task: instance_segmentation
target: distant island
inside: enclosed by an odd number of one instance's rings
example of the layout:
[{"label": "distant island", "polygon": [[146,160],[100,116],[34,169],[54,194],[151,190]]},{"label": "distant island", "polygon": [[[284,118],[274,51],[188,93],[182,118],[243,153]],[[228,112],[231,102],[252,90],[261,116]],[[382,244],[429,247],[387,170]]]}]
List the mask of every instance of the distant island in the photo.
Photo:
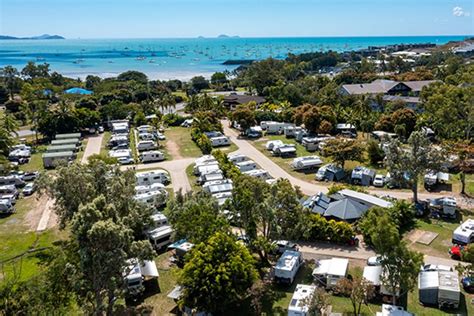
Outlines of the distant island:
[{"label": "distant island", "polygon": [[241,38],[238,36],[231,36],[224,34],[222,34],[217,37],[219,38]]},{"label": "distant island", "polygon": [[58,35],[54,35],[44,34],[39,36],[25,37],[17,37],[4,35],[0,35],[0,40],[41,40],[60,39],[66,39],[63,37]]}]

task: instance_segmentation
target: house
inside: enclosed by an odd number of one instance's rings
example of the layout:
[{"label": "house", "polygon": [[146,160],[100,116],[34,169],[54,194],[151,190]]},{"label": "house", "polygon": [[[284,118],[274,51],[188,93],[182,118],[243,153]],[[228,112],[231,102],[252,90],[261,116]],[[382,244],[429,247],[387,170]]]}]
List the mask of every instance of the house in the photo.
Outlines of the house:
[{"label": "house", "polygon": [[353,184],[365,186],[369,186],[372,184],[375,177],[375,171],[366,167],[360,166],[356,167],[352,170],[351,178],[351,181]]},{"label": "house", "polygon": [[247,104],[251,102],[255,102],[258,109],[258,106],[266,102],[265,98],[259,96],[245,95],[231,94],[229,95],[224,97],[223,102],[224,106],[231,110],[235,110],[238,106],[243,104]]},{"label": "house", "polygon": [[419,273],[418,282],[419,300],[421,304],[434,306],[438,306],[439,308],[454,309],[458,308],[461,297],[461,292],[459,282],[458,272],[450,271],[423,271]]},{"label": "house", "polygon": [[309,308],[309,301],[315,292],[316,290],[316,286],[310,285],[298,284],[295,289],[288,308],[288,316],[306,316]]},{"label": "house", "polygon": [[[416,112],[420,112],[421,110],[420,106],[422,102],[421,101],[419,97],[409,96],[388,95],[384,95],[383,100],[384,104],[391,102],[402,102],[404,103],[406,108],[410,109]],[[373,108],[377,110],[381,110],[383,108],[379,107],[383,105],[379,104],[373,104]]]},{"label": "house", "polygon": [[334,288],[339,280],[344,278],[347,276],[349,261],[348,259],[338,258],[331,258],[331,259],[318,260],[317,267],[313,270],[312,274],[315,280],[316,284],[319,284],[327,288],[327,289]]},{"label": "house", "polygon": [[411,81],[407,81],[399,82],[391,80],[378,79],[370,83],[356,84],[347,84],[342,86],[340,91],[342,95],[363,95],[367,94],[372,95],[382,94],[387,95],[400,95],[404,96],[413,95],[418,96],[423,88],[437,81],[435,80]]},{"label": "house", "polygon": [[335,201],[330,203],[325,211],[323,216],[329,218],[350,222],[356,221],[362,217],[369,208],[369,207],[358,202],[350,199],[341,199],[343,200]]}]

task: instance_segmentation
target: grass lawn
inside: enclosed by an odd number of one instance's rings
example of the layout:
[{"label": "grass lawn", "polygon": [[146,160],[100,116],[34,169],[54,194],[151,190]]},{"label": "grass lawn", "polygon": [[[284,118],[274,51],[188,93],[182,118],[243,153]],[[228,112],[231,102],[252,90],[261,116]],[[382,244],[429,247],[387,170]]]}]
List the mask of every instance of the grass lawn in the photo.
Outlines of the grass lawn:
[{"label": "grass lawn", "polygon": [[462,291],[461,296],[461,301],[458,310],[450,311],[444,311],[440,310],[435,307],[422,306],[419,302],[418,288],[408,294],[408,303],[407,310],[415,315],[429,315],[438,316],[455,314],[458,315],[474,315],[474,306],[470,302],[474,297],[474,295],[465,293],[466,292]]},{"label": "grass lawn", "polygon": [[203,154],[199,148],[191,138],[190,129],[183,127],[171,127],[165,130],[165,134],[167,139],[166,142],[173,141],[177,146],[179,151],[179,155],[184,158],[191,157],[199,157]]},{"label": "grass lawn", "polygon": [[[31,155],[30,161],[26,164],[20,165],[19,168],[22,171],[39,171],[44,170],[43,162],[42,160],[42,156],[45,151],[45,148],[40,151],[36,152]],[[40,146],[40,148],[43,148],[45,146]]]},{"label": "grass lawn", "polygon": [[190,183],[191,187],[193,191],[200,189],[200,187],[197,183],[197,177],[194,173],[194,168],[195,164],[193,163],[186,168],[186,174]]},{"label": "grass lawn", "polygon": [[107,146],[108,142],[109,141],[111,137],[111,133],[109,131],[105,131],[104,134],[101,146],[100,153],[102,155],[108,155],[108,150]]},{"label": "grass lawn", "polygon": [[225,146],[215,147],[212,149],[216,149],[220,150],[225,153],[230,153],[238,150],[239,149],[238,146],[231,141],[230,146]]},{"label": "grass lawn", "polygon": [[183,91],[179,90],[179,91],[172,92],[172,95],[179,96],[186,100],[187,99],[187,95],[185,91]]}]

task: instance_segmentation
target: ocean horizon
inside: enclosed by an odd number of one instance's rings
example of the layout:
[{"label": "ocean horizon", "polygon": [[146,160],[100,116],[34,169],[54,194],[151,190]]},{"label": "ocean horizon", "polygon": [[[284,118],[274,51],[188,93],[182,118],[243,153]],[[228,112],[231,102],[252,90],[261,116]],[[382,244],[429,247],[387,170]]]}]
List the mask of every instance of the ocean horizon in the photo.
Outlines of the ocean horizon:
[{"label": "ocean horizon", "polygon": [[167,80],[172,79],[187,80],[199,74],[208,78],[215,72],[235,69],[237,65],[222,65],[227,60],[259,60],[271,57],[283,60],[290,53],[297,54],[309,52],[334,50],[338,52],[363,49],[372,46],[399,44],[433,43],[439,45],[452,41],[460,41],[473,35],[453,35],[451,36],[360,36],[308,37],[223,37],[174,38],[90,39],[36,40],[0,40],[0,68],[9,64],[20,69],[30,61],[50,64],[51,69],[69,77],[83,79],[88,75],[95,75],[103,78],[116,76],[122,72],[129,70],[135,70],[143,72],[151,79]]}]

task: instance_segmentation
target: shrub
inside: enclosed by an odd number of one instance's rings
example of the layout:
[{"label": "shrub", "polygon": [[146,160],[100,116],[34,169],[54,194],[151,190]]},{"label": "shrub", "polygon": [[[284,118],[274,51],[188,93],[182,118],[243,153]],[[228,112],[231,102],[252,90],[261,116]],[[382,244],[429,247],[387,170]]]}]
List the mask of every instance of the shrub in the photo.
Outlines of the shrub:
[{"label": "shrub", "polygon": [[349,241],[354,235],[354,231],[352,227],[349,223],[341,221],[329,220],[325,218],[318,214],[309,214],[308,218],[309,228],[309,239],[314,241],[315,240],[330,241],[338,243],[345,243]]},{"label": "shrub", "polygon": [[169,126],[180,126],[187,118],[178,114],[174,113],[170,113],[163,116],[163,123]]}]

